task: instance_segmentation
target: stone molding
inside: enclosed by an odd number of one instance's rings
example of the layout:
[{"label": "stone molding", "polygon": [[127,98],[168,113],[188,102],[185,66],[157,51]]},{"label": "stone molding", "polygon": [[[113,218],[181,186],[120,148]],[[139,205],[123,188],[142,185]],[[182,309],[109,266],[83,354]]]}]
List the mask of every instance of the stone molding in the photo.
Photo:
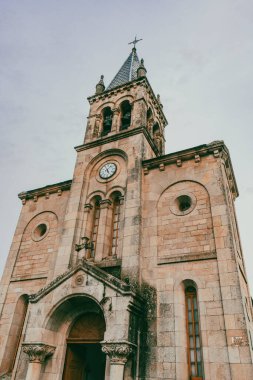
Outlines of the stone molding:
[{"label": "stone molding", "polygon": [[23,204],[25,204],[27,200],[33,199],[34,201],[38,201],[38,197],[42,197],[43,196],[47,199],[49,198],[50,194],[54,193],[58,193],[58,195],[61,195],[62,191],[66,191],[70,190],[72,182],[72,180],[69,180],[62,182],[35,189],[22,192],[18,194],[18,196],[22,201]]},{"label": "stone molding", "polygon": [[29,362],[43,363],[47,357],[52,356],[55,350],[55,347],[53,346],[42,343],[23,343],[23,351],[27,354],[29,358]]},{"label": "stone molding", "polygon": [[138,134],[143,133],[156,156],[161,156],[161,155],[149,132],[145,126],[142,126],[131,129],[129,129],[115,133],[114,134],[110,136],[106,136],[102,137],[99,139],[92,141],[86,143],[75,147],[75,150],[78,152],[109,143],[130,137]]},{"label": "stone molding", "polygon": [[38,302],[39,300],[72,276],[79,271],[82,271],[101,282],[113,289],[120,294],[124,296],[132,296],[142,302],[141,297],[136,294],[132,289],[130,285],[99,268],[94,264],[88,263],[86,260],[82,259],[80,263],[79,263],[74,267],[56,277],[56,278],[47,285],[39,290],[38,292],[29,296],[29,302],[34,303]]},{"label": "stone molding", "polygon": [[205,144],[172,153],[158,157],[142,161],[144,172],[154,169],[159,168],[160,164],[168,165],[175,164],[179,167],[183,166],[184,161],[192,160],[192,159],[196,160],[196,155],[200,159],[205,156],[212,155],[217,159],[220,158],[224,164],[225,169],[231,191],[236,198],[239,194],[233,169],[228,149],[222,140],[220,141],[214,141],[208,144]]},{"label": "stone molding", "polygon": [[159,265],[171,264],[181,262],[196,261],[203,260],[216,259],[217,257],[216,251],[209,251],[209,252],[189,253],[174,256],[162,257],[158,257],[157,262],[158,266]]},{"label": "stone molding", "polygon": [[136,347],[135,345],[127,341],[113,341],[107,342],[109,341],[104,341],[102,342],[101,343],[102,347],[102,351],[109,356],[111,364],[116,364],[123,365],[127,362],[128,358],[134,351]]}]

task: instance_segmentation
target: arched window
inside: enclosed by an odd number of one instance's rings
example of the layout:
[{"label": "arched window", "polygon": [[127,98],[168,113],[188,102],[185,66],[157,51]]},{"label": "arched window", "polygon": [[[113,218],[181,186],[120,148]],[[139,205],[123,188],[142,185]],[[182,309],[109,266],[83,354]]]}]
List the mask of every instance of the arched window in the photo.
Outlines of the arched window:
[{"label": "arched window", "polygon": [[28,304],[28,295],[22,295],[18,300],[14,311],[10,330],[8,336],[8,340],[7,342],[3,360],[3,366],[0,370],[2,374],[10,374],[14,367],[18,350],[22,337],[22,332],[24,325]]},{"label": "arched window", "polygon": [[118,251],[118,241],[119,233],[120,213],[120,209],[121,193],[119,192],[115,192],[112,196],[112,203],[113,201],[112,208],[112,222],[111,241],[111,256],[116,257],[117,257]]},{"label": "arched window", "polygon": [[203,366],[202,353],[200,331],[199,314],[197,298],[197,292],[195,286],[187,286],[185,290],[186,304],[186,317],[187,327],[188,349],[188,355],[189,375],[191,380],[203,380]]},{"label": "arched window", "polygon": [[105,136],[106,135],[110,132],[111,132],[112,122],[113,113],[110,107],[105,107],[103,111],[103,129],[101,135],[101,136]]},{"label": "arched window", "polygon": [[129,102],[129,101],[126,100],[121,103],[121,123],[120,130],[124,130],[128,128],[130,126],[131,122],[131,106]]},{"label": "arched window", "polygon": [[100,203],[101,197],[97,196],[95,197],[94,197],[92,202],[93,204],[93,216],[91,234],[91,241],[93,242],[92,257],[94,257],[96,249],[97,238],[98,234],[98,229],[100,214]]}]

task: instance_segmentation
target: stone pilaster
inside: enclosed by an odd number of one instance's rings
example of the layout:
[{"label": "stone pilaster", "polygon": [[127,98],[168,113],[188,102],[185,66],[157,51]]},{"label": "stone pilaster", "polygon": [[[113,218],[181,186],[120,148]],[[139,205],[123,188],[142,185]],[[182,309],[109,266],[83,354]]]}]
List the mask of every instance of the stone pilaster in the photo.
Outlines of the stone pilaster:
[{"label": "stone pilaster", "polygon": [[112,128],[111,132],[118,132],[119,130],[120,124],[119,120],[120,110],[119,108],[115,108],[114,110],[113,108],[113,113]]},{"label": "stone pilaster", "polygon": [[104,341],[102,342],[101,343],[102,347],[102,351],[107,355],[109,356],[110,360],[110,380],[123,380],[124,378],[124,368],[127,361],[129,357],[133,352],[135,347],[135,345],[129,342],[125,341],[119,341],[113,342],[115,341],[106,342],[108,341]]},{"label": "stone pilaster", "polygon": [[28,355],[29,359],[29,364],[26,376],[26,380],[39,380],[41,371],[41,367],[46,358],[50,356],[54,353],[55,349],[55,347],[42,343],[23,343],[23,351]]},{"label": "stone pilaster", "polygon": [[101,261],[103,258],[108,257],[110,243],[111,235],[111,229],[112,207],[112,203],[110,199],[105,199],[100,201],[100,216],[98,230],[98,234],[96,248],[95,257],[95,261]]}]

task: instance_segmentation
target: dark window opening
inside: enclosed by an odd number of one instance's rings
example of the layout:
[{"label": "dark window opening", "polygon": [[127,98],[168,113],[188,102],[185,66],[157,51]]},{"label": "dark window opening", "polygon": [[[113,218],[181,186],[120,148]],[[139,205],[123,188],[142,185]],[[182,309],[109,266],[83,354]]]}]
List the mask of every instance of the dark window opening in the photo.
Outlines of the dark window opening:
[{"label": "dark window opening", "polygon": [[155,123],[153,126],[153,131],[152,129],[153,135],[154,139],[155,137],[160,135],[160,132],[158,123]]},{"label": "dark window opening", "polygon": [[111,132],[112,125],[112,121],[113,113],[110,107],[106,107],[103,111],[103,127],[102,131],[101,136],[105,136],[109,133]]},{"label": "dark window opening", "polygon": [[177,198],[178,206],[179,210],[182,212],[183,212],[187,210],[191,207],[192,203],[191,198],[187,195],[182,195]]},{"label": "dark window opening", "polygon": [[40,238],[44,236],[47,231],[47,225],[43,223],[39,225],[38,225],[34,231],[34,237],[39,239]]},{"label": "dark window opening", "polygon": [[120,130],[124,130],[128,128],[130,126],[131,122],[131,106],[129,102],[130,101],[123,101],[121,105],[121,123]]}]

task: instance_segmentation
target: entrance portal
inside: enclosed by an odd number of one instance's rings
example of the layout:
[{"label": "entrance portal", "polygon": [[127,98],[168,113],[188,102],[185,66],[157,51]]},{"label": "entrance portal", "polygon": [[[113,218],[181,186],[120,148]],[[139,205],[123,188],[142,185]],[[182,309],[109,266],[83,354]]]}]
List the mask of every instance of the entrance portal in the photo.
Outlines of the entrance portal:
[{"label": "entrance portal", "polygon": [[99,313],[89,312],[79,317],[72,327],[67,340],[67,348],[64,371],[63,380],[104,380],[105,372],[106,355],[102,352],[100,342],[104,339],[105,324],[103,316]]}]

